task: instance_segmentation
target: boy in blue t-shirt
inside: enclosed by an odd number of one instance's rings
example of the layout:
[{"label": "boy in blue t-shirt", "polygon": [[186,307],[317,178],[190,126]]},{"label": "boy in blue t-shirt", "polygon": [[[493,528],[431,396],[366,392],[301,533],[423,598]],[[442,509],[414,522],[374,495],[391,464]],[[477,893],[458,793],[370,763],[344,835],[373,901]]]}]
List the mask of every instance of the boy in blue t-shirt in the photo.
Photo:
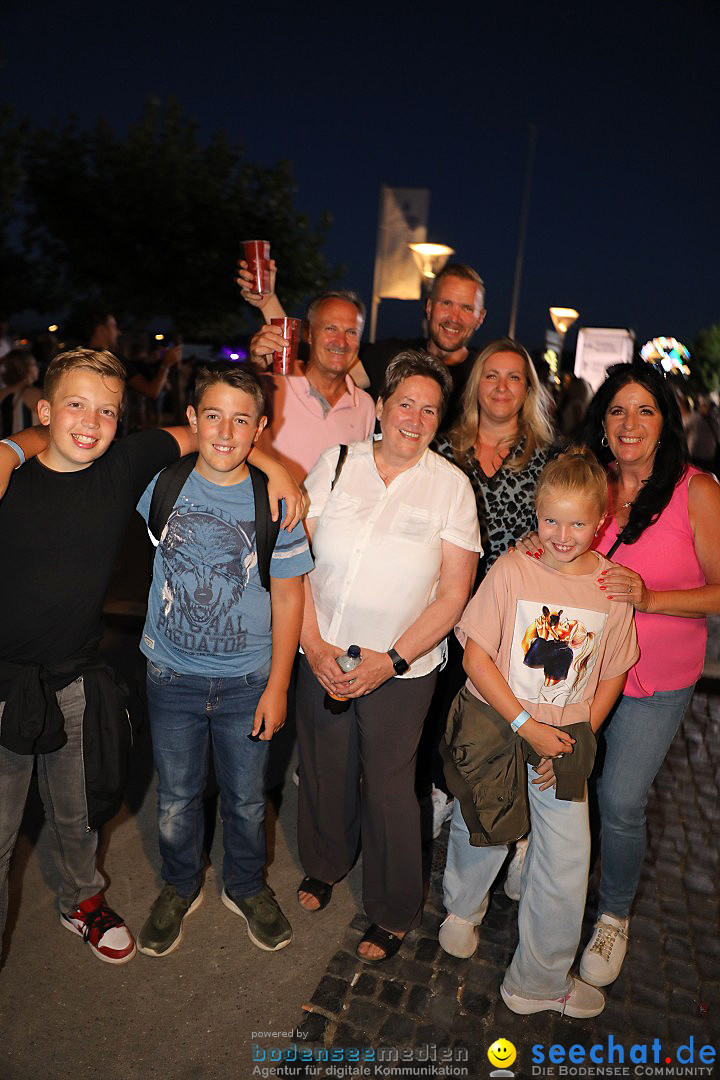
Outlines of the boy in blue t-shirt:
[{"label": "boy in blue t-shirt", "polygon": [[[165,956],[181,943],[183,918],[200,905],[202,896],[203,799],[210,742],[220,791],[224,849],[222,903],[245,919],[251,941],[261,949],[275,951],[291,943],[292,931],[263,875],[265,863],[265,778],[270,738],[284,725],[288,685],[299,638],[303,607],[303,575],[314,566],[302,525],[279,533],[271,559],[269,592],[259,580],[256,510],[247,457],[265,425],[263,390],[255,377],[244,369],[198,371],[194,406],[188,406],[188,420],[198,439],[199,457],[176,499],[154,556],[153,576],[141,648],[147,659],[147,688],[155,765],[158,772],[158,823],[164,885],[138,938],[138,949],[151,956]],[[148,522],[156,476],[138,502],[138,511]]]}]

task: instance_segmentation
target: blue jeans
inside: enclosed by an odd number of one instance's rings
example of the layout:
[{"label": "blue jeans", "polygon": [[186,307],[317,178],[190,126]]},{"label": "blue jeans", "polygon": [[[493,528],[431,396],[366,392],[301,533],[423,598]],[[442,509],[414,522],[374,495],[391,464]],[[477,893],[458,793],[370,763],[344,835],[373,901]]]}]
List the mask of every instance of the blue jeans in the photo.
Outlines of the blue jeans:
[{"label": "blue jeans", "polygon": [[[34,765],[37,761],[38,784],[52,840],[53,853],[60,872],[58,895],[59,907],[62,912],[72,911],[81,903],[104,889],[105,882],[96,865],[98,833],[88,828],[82,748],[82,736],[85,701],[83,678],[78,678],[56,694],[63,715],[67,742],[63,747],[50,753],[37,755],[18,755],[0,746],[0,938],[5,925],[7,909],[9,864],[21,824]],[[3,707],[0,703],[0,725]]]},{"label": "blue jeans", "polygon": [[240,898],[257,894],[263,888],[266,853],[265,840],[265,778],[270,742],[249,740],[255,713],[269,676],[269,665],[242,677],[218,678],[180,674],[147,660],[147,688],[154,758],[158,774],[158,827],[163,879],[183,897],[192,897],[201,886],[204,827],[203,796],[207,779],[209,746],[212,741],[216,777],[219,785],[224,851],[223,874],[225,890]]},{"label": "blue jeans", "polygon": [[598,782],[598,794],[601,819],[601,878],[599,910],[621,917],[627,917],[638,886],[646,851],[646,828],[645,809],[651,787],[684,716],[694,691],[694,685],[673,691],[659,692],[644,698],[622,697],[603,732],[606,748],[603,770]]},{"label": "blue jeans", "polygon": [[[504,978],[504,986],[510,993],[534,999],[557,998],[567,994],[573,985],[569,973],[579,943],[587,889],[590,849],[590,838],[587,800],[565,801],[556,799],[554,789],[542,790],[530,782],[538,774],[528,765],[528,790],[531,818],[530,842],[523,869],[520,906],[518,915],[519,943]],[[452,818],[446,866],[443,883],[446,911],[476,924],[481,922],[488,905],[488,892],[507,855],[507,845],[472,847],[469,842],[469,834],[456,798]]]}]

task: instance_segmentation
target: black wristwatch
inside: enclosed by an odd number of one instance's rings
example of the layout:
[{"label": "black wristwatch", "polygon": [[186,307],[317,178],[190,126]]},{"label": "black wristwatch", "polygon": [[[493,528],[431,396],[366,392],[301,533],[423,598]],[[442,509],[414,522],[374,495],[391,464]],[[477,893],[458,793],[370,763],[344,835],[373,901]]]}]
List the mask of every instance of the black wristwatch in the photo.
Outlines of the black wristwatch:
[{"label": "black wristwatch", "polygon": [[400,656],[394,648],[387,651],[393,665],[396,675],[400,676],[407,672],[410,666],[407,661]]}]

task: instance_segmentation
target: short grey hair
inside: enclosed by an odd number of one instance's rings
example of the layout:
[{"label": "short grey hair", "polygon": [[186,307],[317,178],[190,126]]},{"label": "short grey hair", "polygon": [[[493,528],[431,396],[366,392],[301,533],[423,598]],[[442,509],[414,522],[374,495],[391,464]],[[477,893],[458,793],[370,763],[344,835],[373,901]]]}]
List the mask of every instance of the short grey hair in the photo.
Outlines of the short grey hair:
[{"label": "short grey hair", "polygon": [[378,396],[380,401],[385,402],[393,395],[403,381],[414,376],[421,376],[431,378],[441,387],[441,398],[439,418],[441,421],[448,407],[453,388],[453,381],[447,367],[443,361],[422,350],[403,350],[394,357],[386,369],[384,382]]},{"label": "short grey hair", "polygon": [[366,308],[358,293],[353,290],[347,290],[340,289],[325,291],[314,298],[309,304],[306,315],[306,319],[308,323],[312,322],[316,314],[318,309],[326,300],[337,299],[350,303],[357,309],[361,316],[362,322],[361,330],[364,326],[366,317]]}]

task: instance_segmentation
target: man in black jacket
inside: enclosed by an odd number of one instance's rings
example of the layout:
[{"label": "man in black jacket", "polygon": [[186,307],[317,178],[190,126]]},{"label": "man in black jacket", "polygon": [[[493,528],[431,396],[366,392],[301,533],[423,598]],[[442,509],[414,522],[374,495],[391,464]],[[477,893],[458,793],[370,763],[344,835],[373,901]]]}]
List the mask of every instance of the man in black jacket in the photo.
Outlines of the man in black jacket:
[{"label": "man in black jacket", "polygon": [[475,270],[464,264],[450,263],[435,278],[431,294],[426,302],[427,337],[414,340],[389,339],[364,347],[361,351],[361,360],[370,380],[369,392],[376,398],[384,380],[385,371],[389,362],[403,349],[424,349],[445,363],[453,379],[453,390],[445,419],[445,426],[449,427],[455,419],[464,387],[477,355],[476,351],[468,348],[470,340],[485,318],[485,285]]}]

